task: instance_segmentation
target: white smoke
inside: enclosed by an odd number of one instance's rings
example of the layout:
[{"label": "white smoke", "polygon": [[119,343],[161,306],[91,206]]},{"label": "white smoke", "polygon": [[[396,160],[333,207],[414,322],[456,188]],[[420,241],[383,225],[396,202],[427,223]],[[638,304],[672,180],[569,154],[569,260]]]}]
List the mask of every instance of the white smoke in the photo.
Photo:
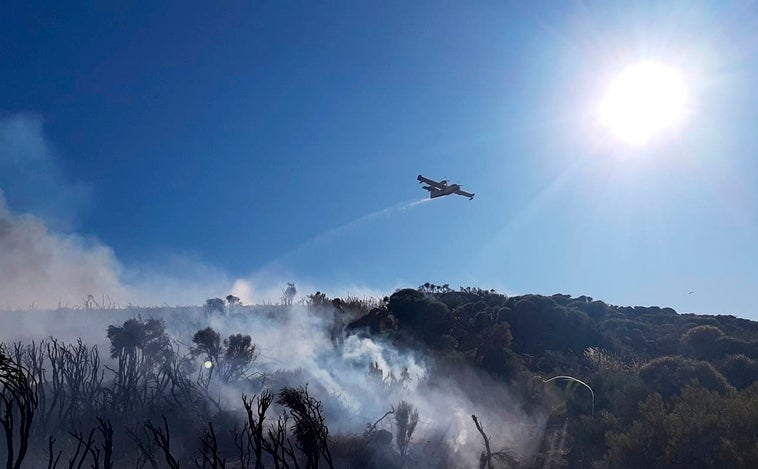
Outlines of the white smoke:
[{"label": "white smoke", "polygon": [[[485,426],[493,451],[505,449],[523,460],[533,454],[544,430],[546,416],[539,413],[530,415],[513,396],[506,383],[485,376],[461,362],[451,365],[441,365],[434,357],[408,347],[399,347],[387,339],[358,334],[334,336],[332,311],[328,308],[309,308],[304,306],[260,305],[236,307],[227,312],[206,316],[201,307],[181,308],[135,308],[128,310],[110,310],[26,312],[0,313],[0,342],[42,340],[50,335],[70,343],[80,337],[89,345],[97,344],[103,354],[108,348],[106,329],[109,324],[120,324],[130,317],[156,317],[164,320],[180,354],[188,353],[193,333],[210,325],[224,337],[239,333],[250,335],[258,353],[253,369],[263,386],[276,390],[283,386],[308,386],[312,395],[323,402],[328,426],[332,435],[360,434],[404,399],[419,412],[419,423],[412,441],[411,454],[445,451],[455,460],[454,467],[474,467],[483,448],[482,440],[470,417],[475,414]],[[214,391],[225,410],[242,415],[240,388],[218,383]],[[395,433],[394,421],[391,414],[377,428]],[[204,357],[198,357],[198,371],[203,365]]]},{"label": "white smoke", "polygon": [[[0,191],[0,309],[11,310],[0,314],[0,341],[39,340],[51,336],[70,341],[78,337],[91,344],[106,345],[105,328],[135,315],[163,317],[177,341],[189,345],[192,332],[209,325],[226,336],[236,333],[250,334],[260,354],[255,365],[259,373],[295,386],[310,384],[325,402],[331,430],[341,433],[360,432],[403,399],[419,409],[420,421],[414,440],[422,446],[437,438],[449,443],[463,466],[474,466],[482,445],[469,416],[476,413],[486,425],[495,448],[506,447],[525,454],[534,438],[524,435],[544,424],[544,417],[527,417],[502,383],[487,378],[462,365],[452,369],[443,369],[431,358],[411,349],[400,349],[387,340],[359,335],[336,337],[331,310],[316,311],[297,305],[287,308],[278,305],[287,274],[265,270],[238,280],[191,258],[175,256],[157,268],[125,267],[112,250],[95,238],[64,231],[66,223],[48,223],[52,219],[73,219],[71,214],[82,203],[80,185],[67,183],[55,166],[39,120],[23,116],[0,122],[0,169],[12,168],[16,178],[0,178],[0,184],[18,191],[23,178],[49,199],[50,194],[68,194],[49,207],[38,197],[21,213],[13,213]],[[334,287],[296,281],[300,298],[317,290],[328,291],[330,296],[381,297],[391,292],[374,290],[360,285]],[[220,297],[235,295],[245,304],[266,304],[275,314],[265,313],[266,307],[240,308],[234,313],[204,318],[201,306],[207,298]],[[358,225],[413,208],[431,199],[400,203],[367,215],[318,236],[305,245],[321,242]],[[120,308],[131,304],[147,306],[170,305],[197,305],[189,308]],[[39,179],[31,169],[46,168],[53,176]],[[230,389],[228,402],[239,402],[239,393]],[[392,419],[385,419],[384,428],[392,431]]]},{"label": "white smoke", "polygon": [[[483,448],[481,438],[470,416],[475,414],[484,424],[494,450],[507,449],[519,458],[531,455],[544,430],[545,415],[527,415],[505,384],[488,377],[461,363],[452,367],[439,365],[434,358],[413,349],[398,347],[386,339],[358,334],[334,338],[331,308],[308,308],[295,304],[291,307],[256,308],[230,315],[218,315],[210,318],[210,325],[225,337],[234,333],[250,334],[260,354],[254,368],[267,377],[268,385],[310,386],[314,395],[325,402],[329,427],[334,434],[359,433],[404,399],[419,411],[419,425],[413,440],[421,447],[443,440],[462,468],[474,466]],[[239,397],[238,391],[230,390],[227,402],[234,406]],[[388,417],[379,428],[394,432],[393,420]]]},{"label": "white smoke", "polygon": [[[201,305],[206,299],[233,294],[246,304],[279,302],[283,285],[296,279],[277,265],[266,266],[244,278],[235,278],[224,272],[188,255],[169,254],[152,265],[122,265],[112,249],[95,238],[72,231],[77,215],[87,203],[89,190],[84,183],[70,180],[60,166],[53,147],[45,136],[42,119],[33,115],[17,115],[0,120],[0,309],[42,309],[89,306],[106,307],[177,305]],[[415,202],[397,204],[368,215],[316,237],[315,242],[375,218],[407,209]],[[320,289],[331,288],[330,295],[360,297],[375,296],[380,292],[360,285],[344,286],[323,285],[319,278]],[[317,291],[312,283],[296,281],[301,295]]]},{"label": "white smoke", "polygon": [[171,256],[162,260],[160,268],[141,266],[124,267],[112,249],[95,238],[71,232],[78,214],[87,203],[89,190],[86,184],[68,179],[58,163],[54,149],[44,135],[42,119],[33,115],[16,115],[0,120],[0,309],[47,309],[61,307],[113,307],[130,305],[200,304],[209,297],[224,296],[235,289],[235,282],[223,272],[187,256]]},{"label": "white smoke", "polygon": [[126,269],[117,259],[112,249],[93,238],[74,234],[51,231],[43,220],[28,214],[16,215],[9,210],[0,192],[0,309],[48,309],[60,307],[81,307],[89,300],[91,306],[114,307],[129,305],[200,304],[207,298],[228,292],[234,283],[222,273],[191,260],[178,260],[176,270],[167,272],[159,272],[148,269]]},{"label": "white smoke", "polygon": [[114,297],[126,297],[126,289],[119,280],[121,268],[112,251],[94,240],[75,235],[52,234],[40,219],[30,215],[17,216],[10,213],[0,193],[0,306],[11,308],[35,307],[46,308],[56,307],[60,303],[79,303],[90,294],[101,293]]},{"label": "white smoke", "polygon": [[[358,433],[403,399],[418,408],[421,417],[415,441],[445,441],[464,465],[472,464],[481,450],[481,443],[470,419],[471,414],[477,414],[490,429],[493,446],[512,449],[517,454],[527,454],[539,435],[544,418],[526,416],[512,399],[505,385],[484,378],[469,370],[467,390],[453,376],[462,370],[438,370],[433,360],[411,350],[401,350],[384,340],[355,334],[335,342],[331,312],[325,315],[298,305],[288,308],[272,304],[257,309],[240,307],[236,314],[218,315],[203,320],[200,306],[189,308],[140,308],[84,311],[16,312],[2,314],[3,330],[1,340],[40,340],[50,335],[70,342],[79,337],[106,350],[105,330],[109,324],[117,324],[134,315],[164,317],[179,341],[189,345],[192,332],[209,325],[226,336],[236,333],[251,334],[260,354],[256,366],[258,373],[287,380],[282,385],[310,385],[324,393],[318,397],[328,402],[330,428],[337,433]],[[200,305],[204,298],[220,296],[228,290],[250,305],[257,298],[279,300],[281,287],[259,285],[248,279],[227,280],[223,275],[209,275],[209,271],[201,271],[195,280],[150,272],[128,274],[109,249],[91,238],[50,232],[39,219],[29,215],[15,216],[2,204],[0,210],[0,293],[4,303],[15,307],[37,305],[33,309],[54,307],[58,304],[83,298],[93,291],[107,292],[113,299],[138,298],[154,306],[164,298],[183,299],[195,295],[191,304]],[[352,287],[355,296],[381,297],[380,292]],[[239,392],[230,388],[226,402],[239,404]],[[313,287],[301,284],[300,293],[316,291]],[[383,427],[392,431],[392,420],[388,418]],[[263,314],[266,308],[273,309],[276,314]],[[132,283],[123,282],[131,275]],[[214,284],[208,278],[220,279]]]}]

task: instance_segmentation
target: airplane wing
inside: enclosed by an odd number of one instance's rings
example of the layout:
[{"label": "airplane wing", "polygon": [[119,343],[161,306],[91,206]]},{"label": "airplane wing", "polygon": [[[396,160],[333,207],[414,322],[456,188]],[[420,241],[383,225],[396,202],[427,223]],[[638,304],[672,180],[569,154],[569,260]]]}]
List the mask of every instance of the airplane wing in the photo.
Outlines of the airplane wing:
[{"label": "airplane wing", "polygon": [[465,196],[469,198],[469,200],[471,200],[473,199],[475,195],[474,193],[470,193],[460,190],[459,190],[455,192],[455,194]]},{"label": "airplane wing", "polygon": [[443,189],[447,186],[446,185],[440,182],[434,181],[430,179],[426,178],[421,175],[418,175],[417,180],[421,183],[425,183],[437,189]]}]

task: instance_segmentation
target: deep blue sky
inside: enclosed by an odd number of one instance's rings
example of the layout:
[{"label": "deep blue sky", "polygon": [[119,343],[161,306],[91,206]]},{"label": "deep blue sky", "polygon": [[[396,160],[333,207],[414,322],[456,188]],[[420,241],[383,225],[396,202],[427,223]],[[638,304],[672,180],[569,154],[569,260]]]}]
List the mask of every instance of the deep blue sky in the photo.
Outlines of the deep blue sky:
[{"label": "deep blue sky", "polygon": [[[80,233],[110,247],[126,269],[159,268],[170,258],[180,255],[240,278],[294,279],[327,289],[348,284],[385,291],[428,281],[528,293],[587,295],[615,304],[672,306],[680,311],[726,313],[758,318],[754,292],[758,291],[758,151],[757,110],[758,9],[749,3],[585,2],[191,2],[41,2],[7,2],[0,6],[0,117],[7,123],[0,161],[0,186],[11,211],[38,215],[55,231]],[[593,120],[594,107],[611,74],[637,60],[656,60],[683,68],[694,105],[683,128],[644,147],[631,147],[604,134]],[[419,174],[459,182],[477,198],[450,197],[410,207],[404,206],[425,196],[414,179]],[[35,148],[22,136],[41,137]],[[35,150],[49,155],[35,163]]]}]

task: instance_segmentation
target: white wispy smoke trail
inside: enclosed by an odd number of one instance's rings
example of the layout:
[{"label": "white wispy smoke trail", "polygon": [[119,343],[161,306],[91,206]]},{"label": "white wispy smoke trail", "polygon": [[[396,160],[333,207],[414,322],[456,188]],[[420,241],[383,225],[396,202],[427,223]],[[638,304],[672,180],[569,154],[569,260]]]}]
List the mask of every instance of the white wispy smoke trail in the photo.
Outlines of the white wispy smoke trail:
[{"label": "white wispy smoke trail", "polygon": [[361,226],[409,209],[431,200],[432,199],[423,199],[419,200],[413,200],[401,202],[359,217],[349,222],[324,232],[316,236],[299,247],[294,250],[297,251],[307,246],[324,242],[329,240],[341,234]]},{"label": "white wispy smoke trail", "polygon": [[284,262],[315,246],[328,242],[357,228],[365,225],[391,216],[403,212],[434,200],[428,198],[403,201],[362,216],[317,235],[286,253],[280,256],[268,264],[275,265]]}]

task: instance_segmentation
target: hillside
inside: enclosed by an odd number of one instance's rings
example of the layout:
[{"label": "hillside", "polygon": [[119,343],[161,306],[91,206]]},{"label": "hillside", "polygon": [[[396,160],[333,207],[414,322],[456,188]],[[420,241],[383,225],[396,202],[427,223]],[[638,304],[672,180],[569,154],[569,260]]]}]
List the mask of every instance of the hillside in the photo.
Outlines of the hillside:
[{"label": "hillside", "polygon": [[79,309],[4,312],[1,355],[3,426],[9,438],[0,453],[14,467],[41,467],[73,461],[100,467],[229,467],[405,467],[754,467],[758,462],[758,384],[758,323],[730,316],[680,314],[670,308],[613,306],[589,297],[527,295],[510,297],[493,291],[426,284],[416,289],[401,289],[382,299],[330,298],[320,291],[288,304],[244,306],[235,298],[208,300],[205,305],[179,308]]}]

